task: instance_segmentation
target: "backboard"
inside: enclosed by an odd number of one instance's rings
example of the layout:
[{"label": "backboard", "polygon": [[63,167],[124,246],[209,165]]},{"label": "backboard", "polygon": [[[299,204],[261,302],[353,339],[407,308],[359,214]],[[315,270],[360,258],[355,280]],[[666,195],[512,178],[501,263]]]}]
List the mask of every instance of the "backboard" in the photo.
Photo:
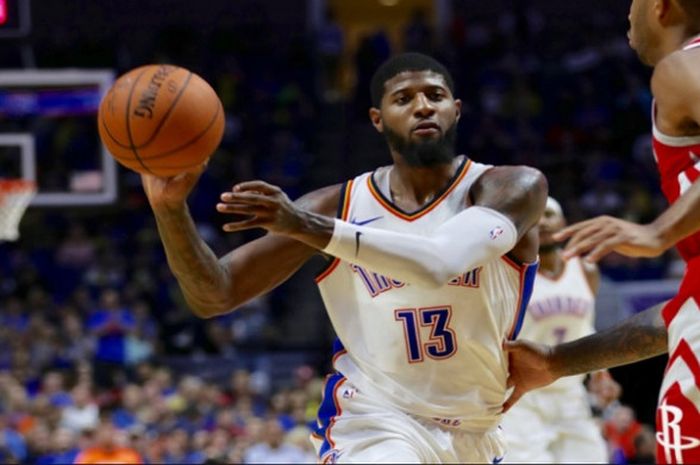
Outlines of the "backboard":
[{"label": "backboard", "polygon": [[100,205],[114,202],[117,197],[117,167],[114,160],[100,142],[97,129],[97,113],[101,98],[114,81],[114,73],[110,70],[93,70],[61,69],[57,70],[0,70],[0,177],[18,177],[36,182],[39,191],[31,204],[36,206]]}]

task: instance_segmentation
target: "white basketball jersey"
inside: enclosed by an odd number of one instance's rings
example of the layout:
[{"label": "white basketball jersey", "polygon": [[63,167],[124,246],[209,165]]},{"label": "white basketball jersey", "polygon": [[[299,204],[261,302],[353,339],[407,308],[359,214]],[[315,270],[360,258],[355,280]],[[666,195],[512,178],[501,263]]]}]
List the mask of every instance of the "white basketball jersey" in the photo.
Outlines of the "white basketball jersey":
[{"label": "white basketball jersey", "polygon": [[[537,272],[533,293],[523,323],[519,338],[538,342],[549,345],[554,345],[583,337],[594,332],[595,304],[595,297],[586,278],[582,262],[578,256],[570,259],[565,263],[563,273],[556,279],[551,279]],[[557,382],[537,391],[544,391],[552,389],[561,389],[581,384],[584,375],[560,378]]]},{"label": "white basketball jersey", "polygon": [[[476,431],[486,431],[496,427],[506,395],[507,358],[502,349],[502,341],[517,334],[536,273],[536,264],[520,266],[503,256],[478,269],[467,270],[440,288],[432,289],[398,281],[337,259],[316,278],[321,294],[338,338],[333,366],[361,390],[377,397],[394,407],[418,416],[439,420],[450,426]],[[372,173],[366,173],[346,183],[341,200],[340,218],[371,227],[427,236],[445,221],[464,209],[470,185],[490,167],[470,161],[466,157],[445,191],[417,212],[407,213],[394,206],[378,187]]]}]

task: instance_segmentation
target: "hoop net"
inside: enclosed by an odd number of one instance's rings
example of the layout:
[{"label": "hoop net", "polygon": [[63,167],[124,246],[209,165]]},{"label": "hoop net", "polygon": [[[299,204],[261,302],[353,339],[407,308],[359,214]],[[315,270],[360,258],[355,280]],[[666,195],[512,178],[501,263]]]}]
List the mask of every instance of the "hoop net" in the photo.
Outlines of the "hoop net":
[{"label": "hoop net", "polygon": [[24,213],[36,192],[36,186],[34,182],[21,179],[0,179],[0,241],[7,240],[17,240],[19,237],[19,231],[18,227],[21,219]]}]

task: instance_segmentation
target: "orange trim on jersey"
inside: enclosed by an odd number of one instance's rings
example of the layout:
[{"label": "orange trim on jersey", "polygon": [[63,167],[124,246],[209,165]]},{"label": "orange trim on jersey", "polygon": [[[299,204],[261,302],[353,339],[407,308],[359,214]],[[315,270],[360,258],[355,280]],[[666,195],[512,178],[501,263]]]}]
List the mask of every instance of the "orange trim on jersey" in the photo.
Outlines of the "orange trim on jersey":
[{"label": "orange trim on jersey", "polygon": [[[350,206],[351,193],[354,181],[355,180],[348,180],[344,188],[344,196],[339,218],[346,222],[349,214]],[[334,257],[333,260],[323,272],[314,278],[317,285],[319,283],[328,276],[336,269],[340,262],[340,259]]]},{"label": "orange trim on jersey", "polygon": [[426,208],[418,210],[418,211],[412,214],[405,213],[396,208],[393,204],[387,201],[375,188],[372,182],[372,175],[367,177],[367,184],[370,192],[380,205],[392,214],[406,221],[413,221],[422,217],[431,211],[437,206],[452,192],[465,176],[469,170],[472,164],[472,160],[468,159],[461,169],[461,173],[456,177],[447,190],[446,189],[440,197],[431,201]]},{"label": "orange trim on jersey", "polygon": [[347,350],[346,349],[342,349],[335,354],[334,355],[332,359],[332,364],[335,368],[335,363],[339,357],[346,354],[347,352]]},{"label": "orange trim on jersey", "polygon": [[327,429],[326,428],[325,436],[332,449],[335,449],[336,446],[334,442],[331,437],[331,430],[334,425],[336,420],[342,413],[342,409],[338,401],[337,392],[340,386],[348,380],[344,376],[336,385],[333,390],[333,402],[337,412],[331,420]]},{"label": "orange trim on jersey", "polygon": [[525,266],[521,264],[519,264],[505,255],[504,255],[500,258],[513,268],[521,274]]},{"label": "orange trim on jersey", "polygon": [[349,180],[346,185],[344,195],[344,199],[340,217],[343,221],[347,221],[348,214],[349,214],[352,189],[355,180]]},{"label": "orange trim on jersey", "polygon": [[340,263],[341,260],[337,258],[333,258],[333,260],[326,270],[322,273],[316,277],[314,278],[316,283],[317,284],[318,284],[335,270]]}]

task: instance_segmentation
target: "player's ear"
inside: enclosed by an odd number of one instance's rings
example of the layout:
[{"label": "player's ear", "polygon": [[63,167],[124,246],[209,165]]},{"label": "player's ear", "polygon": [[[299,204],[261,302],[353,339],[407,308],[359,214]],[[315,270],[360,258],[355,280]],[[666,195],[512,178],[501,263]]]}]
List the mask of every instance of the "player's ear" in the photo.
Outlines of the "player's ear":
[{"label": "player's ear", "polygon": [[667,25],[672,19],[670,14],[672,6],[672,0],[653,0],[653,11],[654,15],[662,25]]},{"label": "player's ear", "polygon": [[379,133],[383,133],[383,122],[381,116],[381,110],[375,107],[371,107],[369,110],[369,116],[372,123],[375,128]]},{"label": "player's ear", "polygon": [[460,99],[455,99],[454,104],[455,102],[456,116],[456,121],[458,122],[461,116],[462,102]]}]

